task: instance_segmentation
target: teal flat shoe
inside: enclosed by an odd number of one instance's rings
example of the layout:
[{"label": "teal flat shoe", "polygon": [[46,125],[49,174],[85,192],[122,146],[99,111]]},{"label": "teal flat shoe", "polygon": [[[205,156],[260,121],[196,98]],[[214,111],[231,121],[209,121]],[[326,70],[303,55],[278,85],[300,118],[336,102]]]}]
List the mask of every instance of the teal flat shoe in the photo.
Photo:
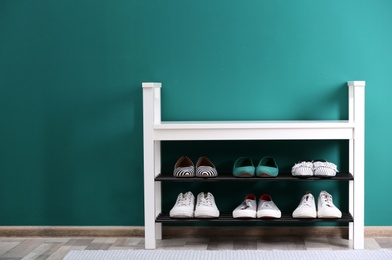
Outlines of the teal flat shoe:
[{"label": "teal flat shoe", "polygon": [[235,161],[233,169],[233,175],[236,177],[240,177],[244,178],[249,177],[254,177],[255,173],[255,168],[251,159],[244,157],[240,157]]},{"label": "teal flat shoe", "polygon": [[275,177],[277,176],[279,171],[278,166],[275,160],[271,157],[266,156],[261,159],[256,169],[256,173],[257,177]]}]

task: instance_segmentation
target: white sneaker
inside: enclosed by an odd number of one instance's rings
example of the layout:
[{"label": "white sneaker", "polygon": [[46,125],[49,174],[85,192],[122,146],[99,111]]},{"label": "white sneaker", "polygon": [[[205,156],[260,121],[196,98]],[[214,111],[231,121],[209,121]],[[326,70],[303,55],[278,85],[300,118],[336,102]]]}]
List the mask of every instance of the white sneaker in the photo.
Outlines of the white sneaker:
[{"label": "white sneaker", "polygon": [[256,218],[256,207],[257,209],[256,199],[255,195],[251,194],[248,194],[245,198],[245,199],[233,212],[233,218]]},{"label": "white sneaker", "polygon": [[331,177],[335,176],[337,172],[338,172],[337,167],[334,163],[328,162],[324,160],[319,160],[321,161],[314,161],[313,164],[314,170],[314,174],[315,176],[324,177]]},{"label": "white sneaker", "polygon": [[177,198],[176,202],[172,209],[170,211],[169,216],[172,218],[193,218],[194,214],[194,204],[195,198],[191,191],[189,191],[185,193],[180,193]]},{"label": "white sneaker", "polygon": [[341,212],[333,203],[332,197],[329,193],[325,191],[321,191],[319,196],[318,199],[318,211],[317,213],[319,218],[339,218],[343,217]]},{"label": "white sneaker", "polygon": [[313,171],[313,162],[309,161],[301,161],[297,163],[292,167],[292,171],[291,171],[293,176],[305,177],[306,176],[313,176],[314,172]]},{"label": "white sneaker", "polygon": [[266,194],[263,194],[260,198],[258,204],[257,217],[260,218],[281,218],[281,212],[279,209],[272,200],[270,195]]},{"label": "white sneaker", "polygon": [[316,218],[317,216],[316,208],[315,203],[314,196],[309,192],[307,192],[302,198],[300,203],[297,208],[296,208],[292,214],[293,218]]},{"label": "white sneaker", "polygon": [[219,211],[215,203],[215,201],[213,196],[210,192],[206,193],[202,192],[198,194],[197,199],[195,213],[195,217],[198,218],[215,218],[219,217]]}]

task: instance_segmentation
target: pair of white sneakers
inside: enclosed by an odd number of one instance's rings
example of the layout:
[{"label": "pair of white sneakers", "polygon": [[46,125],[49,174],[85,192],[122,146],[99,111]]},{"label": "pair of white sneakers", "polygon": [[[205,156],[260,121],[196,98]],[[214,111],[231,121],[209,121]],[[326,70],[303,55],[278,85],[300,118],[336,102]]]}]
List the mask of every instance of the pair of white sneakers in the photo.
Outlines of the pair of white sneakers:
[{"label": "pair of white sneakers", "polygon": [[195,198],[192,192],[189,191],[185,193],[180,193],[177,198],[176,203],[170,211],[169,216],[172,218],[215,218],[219,217],[219,211],[215,203],[214,196],[209,192],[200,192],[197,197],[196,206],[195,203]]},{"label": "pair of white sneakers", "polygon": [[291,171],[293,176],[302,177],[308,177],[312,176],[323,177],[331,177],[335,176],[338,171],[337,167],[334,163],[328,162],[324,160],[316,160],[312,161],[301,161],[297,163],[292,167],[292,171]]},{"label": "pair of white sneakers", "polygon": [[342,214],[340,210],[334,205],[332,197],[329,193],[325,191],[321,191],[318,198],[318,206],[316,211],[315,199],[313,195],[308,191],[302,198],[298,206],[292,214],[293,218],[341,218]]},{"label": "pair of white sneakers", "polygon": [[256,197],[252,194],[248,194],[245,199],[233,212],[233,218],[281,218],[281,212],[272,200],[271,196],[267,194],[263,194],[259,199],[258,204],[256,204]]}]

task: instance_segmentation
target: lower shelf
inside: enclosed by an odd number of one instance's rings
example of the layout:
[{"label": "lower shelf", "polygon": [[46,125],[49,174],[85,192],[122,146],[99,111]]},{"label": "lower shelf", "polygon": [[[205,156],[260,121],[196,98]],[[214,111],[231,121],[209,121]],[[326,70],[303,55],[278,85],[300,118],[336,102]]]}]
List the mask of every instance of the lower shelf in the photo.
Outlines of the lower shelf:
[{"label": "lower shelf", "polygon": [[293,218],[291,212],[283,212],[281,218],[277,219],[257,219],[259,218],[251,219],[237,219],[233,218],[231,212],[222,212],[219,218],[212,218],[208,219],[198,218],[186,218],[182,219],[178,218],[177,219],[171,218],[168,213],[160,213],[156,219],[156,223],[192,223],[199,222],[197,223],[206,222],[224,222],[228,223],[230,222],[234,223],[263,222],[268,223],[266,222],[275,223],[303,223],[326,222],[335,222],[346,223],[353,222],[353,218],[351,214],[347,212],[342,212],[342,218],[336,218],[326,219],[316,218],[312,219],[312,218],[305,219]]}]

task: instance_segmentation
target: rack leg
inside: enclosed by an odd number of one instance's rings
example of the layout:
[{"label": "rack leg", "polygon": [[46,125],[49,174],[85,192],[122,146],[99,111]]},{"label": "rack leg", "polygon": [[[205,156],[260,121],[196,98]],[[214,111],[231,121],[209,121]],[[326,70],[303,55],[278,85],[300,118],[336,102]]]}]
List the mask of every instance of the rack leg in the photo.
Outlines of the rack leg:
[{"label": "rack leg", "polygon": [[364,249],[364,196],[365,164],[364,166],[365,158],[365,124],[364,115],[365,111],[364,82],[361,82],[354,90],[354,120],[355,124],[354,137],[354,173],[353,196],[354,202],[353,204],[354,208],[353,239],[354,249]]},{"label": "rack leg", "polygon": [[153,145],[146,146],[145,144],[144,149],[144,173],[146,177],[144,179],[144,202],[145,208],[144,213],[145,217],[145,221],[144,225],[145,229],[145,249],[156,249],[156,239],[155,208],[155,202],[154,200],[156,196],[156,192],[155,188],[156,184],[154,181],[153,173],[154,171],[154,166],[152,162],[154,161],[154,152]]},{"label": "rack leg", "polygon": [[[354,216],[353,212],[354,206],[354,199],[353,194],[354,188],[353,190],[354,185],[353,181],[349,181],[348,185],[349,211],[353,217]],[[354,142],[353,140],[349,140],[349,172],[353,174],[354,174]],[[348,238],[349,240],[353,240],[353,222],[350,222],[348,226]],[[349,93],[352,95],[353,95],[353,93]],[[353,110],[353,109],[354,108],[350,109]]]}]

